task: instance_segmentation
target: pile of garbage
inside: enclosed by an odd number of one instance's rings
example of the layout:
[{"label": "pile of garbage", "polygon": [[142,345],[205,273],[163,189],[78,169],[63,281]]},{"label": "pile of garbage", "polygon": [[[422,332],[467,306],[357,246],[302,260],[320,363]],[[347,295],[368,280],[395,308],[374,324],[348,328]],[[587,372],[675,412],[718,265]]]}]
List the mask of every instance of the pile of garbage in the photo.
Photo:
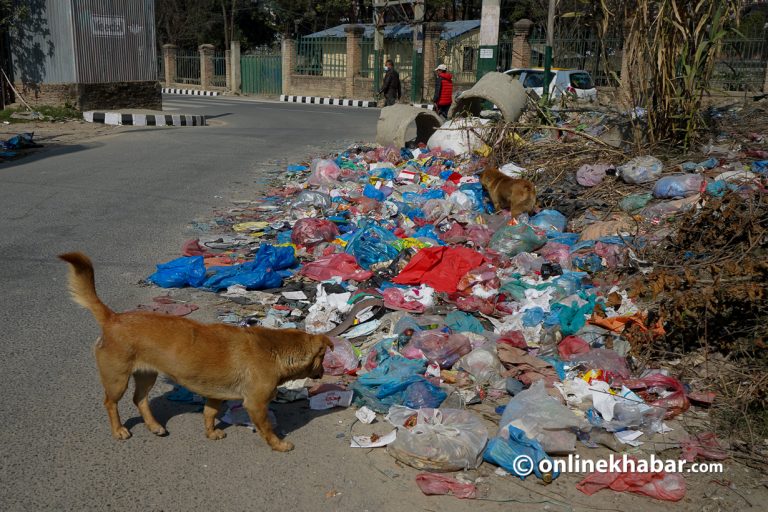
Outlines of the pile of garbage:
[{"label": "pile of garbage", "polygon": [[18,151],[30,148],[37,148],[42,146],[33,140],[34,134],[32,133],[20,133],[6,140],[0,140],[0,162],[7,158],[13,158],[18,155]]},{"label": "pile of garbage", "polygon": [[[232,324],[299,329],[331,335],[335,348],[324,361],[326,375],[345,376],[341,384],[307,391],[308,382],[290,383],[280,390],[281,399],[310,399],[311,408],[356,407],[359,421],[370,424],[381,413],[393,431],[382,436],[354,436],[352,447],[382,447],[397,460],[419,469],[445,472],[476,468],[485,461],[523,479],[532,474],[548,484],[560,475],[545,462],[575,452],[578,445],[624,451],[671,429],[667,422],[695,405],[707,407],[713,400],[663,368],[641,366],[636,356],[636,340],[660,340],[666,334],[663,319],[651,306],[638,301],[632,280],[654,272],[654,262],[643,259],[644,251],[678,232],[673,217],[698,212],[707,202],[730,196],[764,198],[768,154],[710,146],[703,161],[685,162],[674,168],[651,156],[579,166],[566,173],[584,192],[611,181],[633,189],[605,211],[570,208],[568,217],[553,207],[513,219],[504,212],[494,212],[476,176],[489,163],[481,156],[422,146],[415,149],[355,146],[333,157],[287,167],[285,183],[246,207],[232,209],[201,228],[205,235],[184,244],[181,257],[157,266],[149,281],[164,288],[189,286],[208,290],[231,302],[219,319]],[[679,474],[660,472],[589,475],[578,486],[587,495],[606,487],[677,501],[685,495],[685,481]],[[474,484],[429,472],[418,475],[417,484],[427,494],[451,493],[462,498],[476,497]],[[722,460],[727,455],[710,433],[683,442],[683,457]],[[494,404],[498,423],[491,435],[472,406],[479,403]],[[523,166],[511,162],[501,169],[511,175],[531,175]],[[737,163],[741,156],[759,155],[748,163]],[[225,418],[242,411],[235,402]],[[249,423],[241,413],[236,423]]]}]

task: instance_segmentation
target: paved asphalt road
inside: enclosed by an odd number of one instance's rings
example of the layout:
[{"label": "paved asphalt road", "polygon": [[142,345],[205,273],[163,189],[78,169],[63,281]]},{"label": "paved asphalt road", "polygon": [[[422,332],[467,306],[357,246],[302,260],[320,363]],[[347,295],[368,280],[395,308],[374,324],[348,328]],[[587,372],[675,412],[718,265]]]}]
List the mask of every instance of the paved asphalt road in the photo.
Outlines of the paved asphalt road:
[{"label": "paved asphalt road", "polygon": [[[227,440],[215,442],[204,439],[201,414],[158,398],[152,403],[171,435],[156,439],[142,426],[128,392],[121,403],[122,414],[135,436],[124,443],[111,439],[91,349],[99,330],[89,313],[73,305],[65,292],[65,266],[54,255],[71,250],[84,250],[95,261],[98,289],[102,299],[116,310],[131,309],[153,293],[135,284],[152,272],[155,263],[177,256],[187,222],[236,196],[253,197],[260,173],[349,142],[374,139],[378,110],[270,103],[245,99],[166,96],[166,108],[173,112],[213,115],[213,127],[136,129],[63,148],[48,150],[0,167],[0,246],[2,307],[0,311],[0,418],[0,510],[198,510],[305,510],[327,501],[325,494],[335,487],[345,487],[346,499],[354,494],[337,470],[338,428],[322,431],[307,422],[307,411],[286,409],[281,427],[298,446],[291,454],[273,454],[258,436],[243,428],[230,428]],[[158,383],[152,395],[156,397],[169,386]],[[327,506],[344,509],[338,497]]]}]

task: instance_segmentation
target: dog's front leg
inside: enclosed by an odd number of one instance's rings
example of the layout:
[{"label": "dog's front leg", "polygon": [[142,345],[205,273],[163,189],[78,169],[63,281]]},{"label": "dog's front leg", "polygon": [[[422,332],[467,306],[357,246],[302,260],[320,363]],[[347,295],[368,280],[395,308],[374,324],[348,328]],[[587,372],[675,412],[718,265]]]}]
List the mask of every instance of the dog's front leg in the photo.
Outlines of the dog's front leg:
[{"label": "dog's front leg", "polygon": [[213,440],[219,440],[226,437],[226,433],[219,429],[214,429],[215,422],[215,418],[219,411],[222,403],[222,400],[208,398],[204,407],[203,413],[206,438]]},{"label": "dog's front leg", "polygon": [[270,393],[261,398],[259,395],[250,395],[244,400],[243,405],[251,419],[258,429],[261,435],[273,450],[282,452],[286,452],[291,450],[295,447],[291,442],[279,439],[272,429],[272,426],[268,418],[268,406]]}]

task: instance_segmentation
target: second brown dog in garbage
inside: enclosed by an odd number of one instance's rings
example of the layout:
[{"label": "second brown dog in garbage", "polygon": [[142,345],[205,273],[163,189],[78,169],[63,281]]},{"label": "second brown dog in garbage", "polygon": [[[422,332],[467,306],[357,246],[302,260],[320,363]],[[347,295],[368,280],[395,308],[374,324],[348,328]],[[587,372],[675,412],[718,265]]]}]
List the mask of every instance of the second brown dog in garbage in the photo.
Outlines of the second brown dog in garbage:
[{"label": "second brown dog in garbage", "polygon": [[128,439],[131,434],[121,422],[118,411],[118,402],[126,391],[131,375],[135,382],[134,401],[150,432],[163,436],[167,431],[154,417],[149,406],[148,395],[160,371],[176,382],[207,399],[203,413],[206,436],[210,439],[222,439],[226,434],[213,426],[223,400],[243,399],[243,405],[262,436],[273,450],[290,451],[294,444],[276,437],[268,418],[268,404],[276,395],[278,385],[289,380],[304,378],[320,378],[323,374],[323,361],[326,350],[334,345],[326,335],[314,335],[293,329],[278,330],[259,327],[239,327],[221,324],[204,324],[193,320],[149,312],[136,311],[116,313],[103,303],[96,294],[93,266],[89,258],[81,253],[66,253],[58,257],[70,264],[69,287],[73,300],[90,311],[101,326],[102,332],[94,350],[101,379],[105,392],[104,404],[107,411],[113,437],[121,440]]},{"label": "second brown dog in garbage", "polygon": [[534,184],[530,180],[516,178],[512,178],[504,174],[495,166],[488,166],[480,175],[480,181],[482,185],[487,191],[496,210],[509,209],[512,219],[523,213],[532,212],[536,205],[536,192]]}]

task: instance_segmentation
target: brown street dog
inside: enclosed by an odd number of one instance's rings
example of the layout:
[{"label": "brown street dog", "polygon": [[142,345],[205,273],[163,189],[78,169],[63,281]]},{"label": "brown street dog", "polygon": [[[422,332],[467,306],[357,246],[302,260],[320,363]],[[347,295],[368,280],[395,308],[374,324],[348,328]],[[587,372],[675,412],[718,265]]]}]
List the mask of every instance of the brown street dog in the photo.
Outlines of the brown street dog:
[{"label": "brown street dog", "polygon": [[149,430],[156,435],[164,435],[166,431],[153,416],[148,403],[148,395],[160,371],[176,382],[207,399],[203,413],[206,437],[213,440],[225,438],[225,432],[214,428],[215,418],[224,400],[243,399],[243,405],[262,436],[273,450],[290,451],[294,444],[276,437],[268,418],[268,404],[276,395],[278,385],[289,380],[304,378],[320,378],[323,374],[323,360],[326,350],[334,346],[326,335],[313,335],[294,329],[277,330],[258,327],[239,327],[220,324],[206,324],[183,318],[139,311],[116,313],[104,304],[96,294],[93,265],[88,257],[81,253],[66,253],[58,257],[70,264],[69,287],[73,300],[90,311],[101,326],[102,332],[94,351],[105,394],[104,404],[107,411],[113,436],[123,441],[131,435],[119,418],[118,405],[133,374],[135,385],[133,400]]},{"label": "brown street dog", "polygon": [[513,219],[522,213],[527,213],[534,210],[536,203],[536,193],[534,184],[530,180],[512,178],[504,174],[496,166],[488,166],[480,175],[480,182],[488,193],[494,206],[497,211],[508,208]]}]

